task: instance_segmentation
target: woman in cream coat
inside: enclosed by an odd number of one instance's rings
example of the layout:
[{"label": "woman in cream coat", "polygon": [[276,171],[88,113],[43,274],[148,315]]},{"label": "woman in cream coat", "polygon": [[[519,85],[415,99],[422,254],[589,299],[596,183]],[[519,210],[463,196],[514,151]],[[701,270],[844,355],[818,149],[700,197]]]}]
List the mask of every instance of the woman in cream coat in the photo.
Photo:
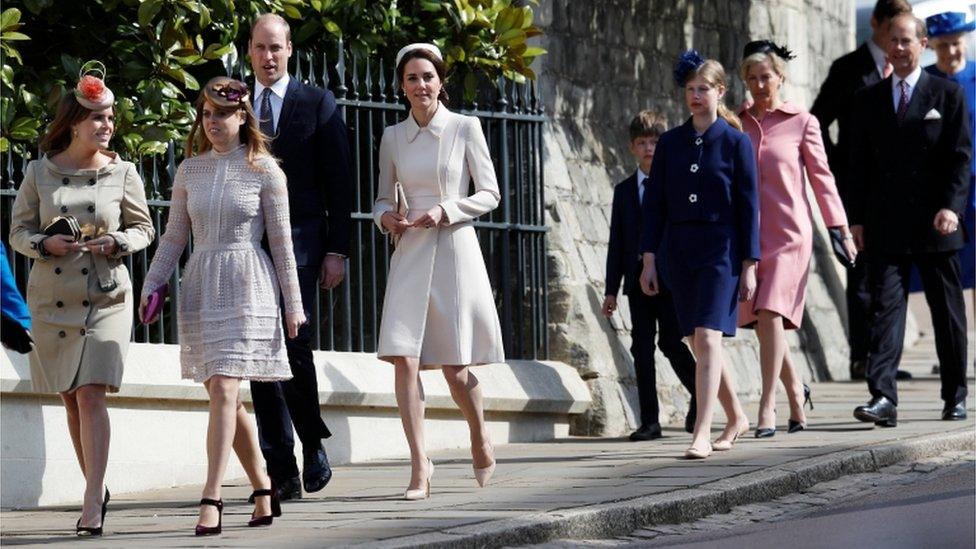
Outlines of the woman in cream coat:
[{"label": "woman in cream coat", "polygon": [[[496,466],[483,414],[482,395],[479,382],[468,366],[504,361],[502,337],[491,288],[472,220],[496,208],[500,199],[494,169],[478,119],[452,113],[441,103],[444,66],[439,50],[431,44],[411,44],[398,52],[396,73],[411,110],[405,121],[385,129],[380,148],[378,192],[372,214],[382,232],[400,236],[389,271],[379,336],[378,357],[395,365],[396,397],[411,454],[412,473],[405,499],[428,498],[434,467],[425,453],[423,425],[424,405],[419,369],[441,368],[455,400],[469,424],[475,477],[480,486],[485,486]],[[406,215],[397,212],[397,184],[401,185],[407,207]],[[467,195],[471,178],[475,184],[475,194]]]},{"label": "woman in cream coat", "polygon": [[[40,147],[45,156],[28,164],[15,201],[11,218],[10,243],[17,252],[34,259],[27,288],[27,302],[33,319],[32,334],[37,347],[30,355],[31,379],[35,392],[59,392],[66,408],[69,431],[86,483],[82,514],[76,526],[77,535],[101,535],[109,493],[103,485],[108,458],[110,429],[105,393],[119,391],[133,317],[132,284],[122,258],[147,247],[155,237],[141,180],[134,165],[106,149],[114,131],[114,96],[98,76],[84,75],[74,93],[64,97]],[[43,229],[57,216],[74,216],[88,240],[80,243],[66,235],[46,236]]]}]

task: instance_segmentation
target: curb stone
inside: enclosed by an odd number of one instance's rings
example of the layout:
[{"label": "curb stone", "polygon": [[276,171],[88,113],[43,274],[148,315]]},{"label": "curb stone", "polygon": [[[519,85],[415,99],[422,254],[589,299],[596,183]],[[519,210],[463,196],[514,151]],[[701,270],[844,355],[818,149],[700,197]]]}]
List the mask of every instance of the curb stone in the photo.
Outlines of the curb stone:
[{"label": "curb stone", "polygon": [[588,506],[452,528],[438,532],[413,535],[368,544],[382,549],[431,548],[488,548],[541,543],[557,539],[595,539],[621,536],[639,529],[662,524],[687,522],[716,513],[725,513],[740,505],[765,501],[800,491],[819,483],[854,474],[872,472],[897,463],[934,457],[952,451],[976,451],[976,433],[968,429],[907,439],[795,461],[766,470],[757,471],[695,487],[665,494],[656,494],[623,501]]}]

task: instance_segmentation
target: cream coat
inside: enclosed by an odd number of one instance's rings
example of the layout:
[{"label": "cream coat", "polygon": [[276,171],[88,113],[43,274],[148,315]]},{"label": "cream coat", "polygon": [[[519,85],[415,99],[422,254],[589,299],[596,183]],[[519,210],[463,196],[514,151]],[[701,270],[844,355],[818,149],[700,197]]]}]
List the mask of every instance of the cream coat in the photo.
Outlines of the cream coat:
[{"label": "cream coat", "polygon": [[[419,357],[422,367],[433,368],[445,365],[476,365],[504,360],[502,336],[492,291],[472,220],[496,208],[500,199],[497,182],[487,143],[477,118],[454,114],[441,104],[426,128],[419,127],[412,117],[385,130],[380,147],[378,192],[373,209],[374,221],[385,234],[380,220],[384,213],[395,209],[395,182],[403,186],[409,208],[407,216],[412,222],[437,204],[443,208],[446,218],[441,226],[432,228],[411,228],[404,233],[392,257],[384,301],[377,354],[383,360],[392,361],[393,357]],[[468,194],[472,178],[475,193]]]},{"label": "cream coat", "polygon": [[[112,393],[119,390],[131,329],[133,306],[131,280],[121,258],[147,247],[155,236],[146,202],[143,184],[134,164],[114,158],[107,166],[98,170],[62,170],[45,157],[29,163],[15,201],[11,221],[10,244],[18,252],[34,259],[27,286],[27,301],[32,317],[32,332],[36,349],[30,353],[31,377],[34,390],[40,392],[63,392],[88,384],[105,384]],[[81,225],[91,224],[115,238],[119,245],[116,255],[108,257],[79,252],[60,257],[40,255],[39,248],[45,235],[41,231],[55,216],[73,215]]]}]

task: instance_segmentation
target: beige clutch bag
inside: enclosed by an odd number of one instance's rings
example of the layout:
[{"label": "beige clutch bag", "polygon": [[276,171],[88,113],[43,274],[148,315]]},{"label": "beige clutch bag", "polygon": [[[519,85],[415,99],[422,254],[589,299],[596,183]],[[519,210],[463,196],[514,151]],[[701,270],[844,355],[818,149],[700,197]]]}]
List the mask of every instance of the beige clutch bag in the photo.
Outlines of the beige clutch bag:
[{"label": "beige clutch bag", "polygon": [[[405,217],[407,215],[408,207],[407,201],[403,187],[399,182],[396,182],[394,191],[395,197],[395,212]],[[391,234],[391,240],[395,248],[398,245],[401,235]]]}]

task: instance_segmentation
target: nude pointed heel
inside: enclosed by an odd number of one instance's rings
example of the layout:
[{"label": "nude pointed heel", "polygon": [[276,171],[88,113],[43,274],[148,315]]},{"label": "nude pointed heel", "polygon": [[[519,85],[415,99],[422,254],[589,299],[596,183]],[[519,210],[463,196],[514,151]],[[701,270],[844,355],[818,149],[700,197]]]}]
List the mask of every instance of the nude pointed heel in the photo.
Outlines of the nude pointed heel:
[{"label": "nude pointed heel", "polygon": [[403,499],[413,501],[426,499],[430,497],[430,481],[434,472],[434,466],[431,460],[428,458],[429,471],[423,487],[419,489],[406,489]]},{"label": "nude pointed heel", "polygon": [[490,466],[483,468],[473,468],[474,473],[476,480],[481,488],[486,487],[495,470],[497,461],[493,461]]}]

